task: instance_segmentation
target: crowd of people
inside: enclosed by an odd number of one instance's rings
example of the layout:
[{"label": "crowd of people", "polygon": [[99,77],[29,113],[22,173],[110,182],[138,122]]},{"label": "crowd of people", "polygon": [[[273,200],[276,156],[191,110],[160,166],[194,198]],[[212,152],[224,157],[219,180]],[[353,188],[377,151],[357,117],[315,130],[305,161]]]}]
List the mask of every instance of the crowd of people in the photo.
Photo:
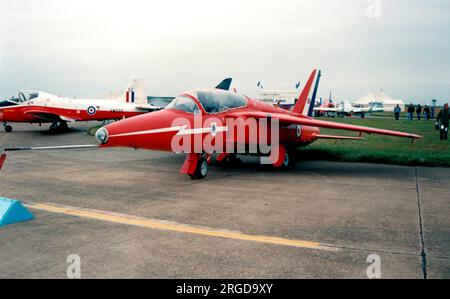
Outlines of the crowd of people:
[{"label": "crowd of people", "polygon": [[[434,118],[435,111],[434,107],[430,108],[427,104],[423,107],[419,104],[416,108],[412,103],[408,106],[407,111],[407,116],[408,120],[412,120],[414,119],[414,115],[416,112],[417,118],[420,121],[422,118],[426,120],[429,120]],[[397,105],[396,110],[400,109],[399,113],[401,112],[401,108]],[[396,118],[398,120],[397,115]]]},{"label": "crowd of people", "polygon": [[[430,107],[426,104],[423,108],[420,104],[415,107],[412,103],[406,108],[407,116],[407,120],[414,120],[415,113],[419,121],[423,119],[427,121],[435,118],[435,107]],[[440,131],[440,140],[447,140],[450,121],[450,112],[449,105],[450,104],[446,103],[441,111],[440,110],[436,118],[435,129]],[[394,116],[396,120],[399,120],[402,109],[398,104],[394,110]]]}]

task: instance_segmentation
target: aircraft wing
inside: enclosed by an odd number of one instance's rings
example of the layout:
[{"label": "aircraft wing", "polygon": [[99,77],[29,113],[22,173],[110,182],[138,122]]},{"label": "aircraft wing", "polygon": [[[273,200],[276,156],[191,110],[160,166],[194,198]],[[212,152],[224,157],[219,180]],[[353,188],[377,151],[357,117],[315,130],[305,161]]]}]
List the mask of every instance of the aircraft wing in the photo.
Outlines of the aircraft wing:
[{"label": "aircraft wing", "polygon": [[355,131],[369,134],[373,134],[388,135],[392,136],[416,139],[422,138],[422,136],[414,134],[408,133],[375,128],[353,125],[318,120],[310,118],[304,118],[289,114],[277,113],[270,113],[259,111],[238,111],[230,113],[226,117],[239,118],[269,118],[278,119],[281,124],[289,125],[292,124],[297,124],[316,127],[333,129],[340,130]]},{"label": "aircraft wing", "polygon": [[28,114],[33,116],[43,121],[56,122],[63,121],[70,122],[74,122],[78,120],[75,118],[57,114],[44,110],[30,110],[25,112],[25,114]]},{"label": "aircraft wing", "polygon": [[325,135],[319,134],[321,135],[316,135],[316,138],[319,139],[339,140],[364,140],[364,138],[360,137],[342,136],[329,135]]}]

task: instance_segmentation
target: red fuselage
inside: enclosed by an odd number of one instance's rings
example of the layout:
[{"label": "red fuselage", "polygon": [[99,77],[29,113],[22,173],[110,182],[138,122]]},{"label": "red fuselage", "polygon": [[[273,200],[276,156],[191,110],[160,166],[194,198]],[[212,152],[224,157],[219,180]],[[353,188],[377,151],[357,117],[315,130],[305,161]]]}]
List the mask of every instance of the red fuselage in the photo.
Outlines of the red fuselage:
[{"label": "red fuselage", "polygon": [[[272,113],[280,113],[304,117],[257,100],[245,98],[245,105],[218,112],[208,113],[194,91],[183,95],[184,97],[192,100],[199,109],[195,113],[169,107],[160,111],[135,117],[110,124],[104,127],[108,135],[108,140],[101,145],[105,147],[129,147],[165,151],[174,151],[172,141],[179,135],[189,135],[192,141],[191,153],[195,143],[203,142],[206,138],[225,140],[224,146],[231,143],[249,145],[264,138],[271,140],[271,130],[259,130],[261,124],[257,123],[257,130],[252,131],[248,126],[243,129],[247,133],[243,135],[234,134],[230,140],[230,131],[240,129],[248,124],[245,119],[236,120],[234,128],[227,126],[229,118],[238,112],[253,111]],[[289,147],[296,147],[309,144],[315,141],[320,132],[317,127],[279,124],[279,143]],[[211,123],[217,127],[217,132],[212,138]],[[178,118],[186,121],[187,126],[183,126],[176,122]],[[201,116],[202,123],[196,123],[195,118]],[[218,98],[223,92],[217,92]],[[194,140],[196,135],[202,138]],[[226,152],[224,147],[221,152]],[[257,138],[253,135],[257,133]]]}]

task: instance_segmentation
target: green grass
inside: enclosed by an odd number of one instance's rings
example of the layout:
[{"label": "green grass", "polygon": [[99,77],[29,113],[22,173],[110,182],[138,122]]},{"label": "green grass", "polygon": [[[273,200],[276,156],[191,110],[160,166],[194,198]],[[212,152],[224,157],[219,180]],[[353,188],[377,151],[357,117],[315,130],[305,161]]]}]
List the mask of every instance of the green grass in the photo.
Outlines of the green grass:
[{"label": "green grass", "polygon": [[[412,144],[410,139],[398,138],[389,136],[375,135],[364,135],[365,141],[340,141],[320,140],[307,147],[300,150],[300,157],[304,160],[324,160],[354,162],[363,162],[405,165],[430,166],[443,166],[450,167],[450,140],[444,141],[439,140],[439,132],[434,129],[435,121],[412,121],[402,120],[396,121],[392,118],[371,118],[361,119],[357,118],[347,119],[328,119],[322,118],[322,120],[327,120],[344,123],[414,133],[423,136],[423,139],[417,140]],[[322,134],[340,135],[349,136],[357,136],[356,132],[341,131],[326,129],[321,129]]]}]

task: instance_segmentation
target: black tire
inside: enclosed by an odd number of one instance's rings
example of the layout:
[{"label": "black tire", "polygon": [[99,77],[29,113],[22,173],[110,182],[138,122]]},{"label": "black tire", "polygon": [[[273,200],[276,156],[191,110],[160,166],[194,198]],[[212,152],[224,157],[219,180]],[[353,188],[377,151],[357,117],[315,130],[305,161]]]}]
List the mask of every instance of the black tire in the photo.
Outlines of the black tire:
[{"label": "black tire", "polygon": [[200,158],[197,164],[195,172],[192,176],[191,174],[191,179],[204,179],[206,176],[208,172],[209,164],[208,166],[208,162],[204,157]]},{"label": "black tire", "polygon": [[67,123],[68,122],[62,122],[58,125],[58,129],[63,132],[66,131],[68,131],[69,127]]},{"label": "black tire", "polygon": [[285,158],[282,165],[282,169],[286,170],[290,170],[295,169],[296,164],[294,151],[290,150],[286,150],[285,154]]},{"label": "black tire", "polygon": [[52,123],[49,129],[50,132],[54,133],[58,131],[58,124],[56,123]]},{"label": "black tire", "polygon": [[13,129],[12,126],[8,125],[6,125],[5,128],[5,132],[10,133],[11,133]]}]

